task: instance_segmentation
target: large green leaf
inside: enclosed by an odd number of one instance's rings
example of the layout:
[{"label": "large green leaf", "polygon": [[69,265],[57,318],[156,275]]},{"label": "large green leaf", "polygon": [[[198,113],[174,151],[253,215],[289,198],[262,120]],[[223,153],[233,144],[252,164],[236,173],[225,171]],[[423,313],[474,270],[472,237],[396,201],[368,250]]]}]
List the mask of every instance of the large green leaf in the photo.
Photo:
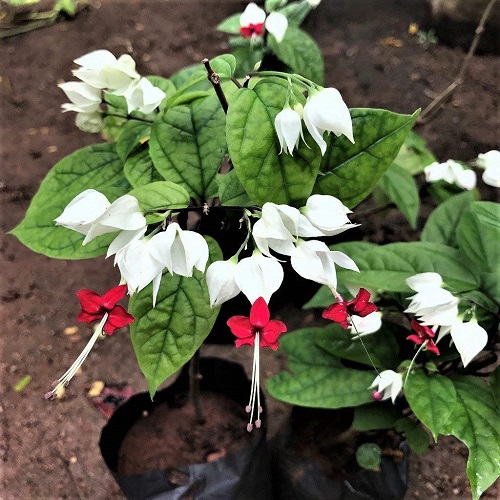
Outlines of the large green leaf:
[{"label": "large green leaf", "polygon": [[466,211],[475,197],[473,191],[466,191],[448,199],[436,208],[429,217],[422,231],[421,240],[436,243],[441,243],[449,246],[458,247],[456,239],[457,226],[463,213]]},{"label": "large green leaf", "polygon": [[289,26],[300,26],[311,10],[311,6],[309,5],[307,1],[291,2],[278,10],[278,11],[286,16],[288,20]]},{"label": "large green leaf", "polygon": [[268,43],[271,49],[277,57],[296,73],[301,75],[323,86],[324,78],[324,64],[320,49],[314,40],[305,32],[296,26],[290,25],[286,31],[284,39],[279,43],[272,34],[268,37]]},{"label": "large green leaf", "polygon": [[[239,179],[252,200],[260,205],[269,202],[302,205],[310,194],[317,176],[321,157],[320,152],[310,135],[306,134],[306,142],[311,146],[310,150],[302,141],[291,157],[285,153],[280,154],[281,149],[274,125],[275,117],[284,107],[288,90],[288,82],[282,79],[266,78],[259,81],[253,89],[244,88],[237,91],[230,103],[228,112],[226,133],[229,152]],[[302,103],[306,100],[298,91],[295,97]]]},{"label": "large green leaf", "polygon": [[191,196],[201,201],[216,196],[217,190],[216,176],[221,163],[226,155],[225,122],[225,115],[217,98],[214,94],[204,99],[199,99],[188,105],[175,106],[166,110],[155,122],[152,129],[150,144],[150,155],[158,172],[166,179],[181,185],[188,191]]},{"label": "large green leaf", "polygon": [[217,176],[217,180],[219,187],[219,197],[222,205],[227,206],[250,206],[255,205],[249,197],[238,178],[235,170],[232,170],[226,174]]},{"label": "large green leaf", "polygon": [[[208,290],[204,274],[195,269],[193,277],[183,277],[165,272],[163,275],[155,308],[152,304],[152,284],[130,298],[129,310],[135,319],[131,326],[131,338],[140,367],[146,377],[151,396],[153,396],[161,383],[183,366],[196,352],[210,332],[216,319],[219,308],[210,308]],[[209,264],[214,261],[222,259],[222,253],[215,240],[207,237],[210,250]]]},{"label": "large green leaf", "polygon": [[95,189],[103,193],[111,201],[128,192],[130,187],[123,174],[123,165],[116,151],[114,143],[104,143],[80,149],[58,162],[48,173],[32,201],[24,219],[12,232],[21,242],[34,251],[54,258],[67,259],[81,259],[94,257],[106,253],[107,247],[116,234],[108,234],[98,238],[82,247],[83,235],[75,231],[54,224],[54,219],[60,215],[71,200],[86,189]]},{"label": "large green leaf", "polygon": [[405,395],[412,410],[420,421],[429,428],[436,441],[438,434],[443,433],[455,408],[457,397],[453,382],[448,378],[438,374],[428,375],[419,370],[409,375],[404,388]]},{"label": "large green leaf", "polygon": [[355,144],[351,143],[345,136],[336,138],[332,133],[327,139],[328,148],[323,159],[321,167],[322,175],[319,177],[313,191],[320,194],[328,194],[339,198],[343,203],[352,208],[370,194],[380,178],[391,165],[413,124],[418,116],[418,111],[411,115],[403,115],[384,110],[370,109],[351,109]]},{"label": "large green leaf", "polygon": [[133,196],[138,200],[140,207],[143,212],[157,210],[163,208],[184,208],[188,206],[190,201],[189,195],[183,187],[170,181],[158,181],[133,189],[129,194]]},{"label": "large green leaf", "polygon": [[151,130],[151,124],[140,121],[130,120],[125,124],[117,141],[116,148],[118,154],[123,162],[125,162],[132,151],[139,147],[142,142],[149,137]]},{"label": "large green leaf", "polygon": [[289,362],[288,371],[282,372],[268,380],[266,386],[271,395],[277,399],[301,406],[332,409],[346,407],[358,406],[372,401],[369,386],[375,378],[376,373],[371,371],[363,371],[346,368],[342,366],[337,358],[317,346],[316,342],[329,336],[330,331],[320,328],[308,328],[285,335],[282,339],[280,348],[287,353]]},{"label": "large green leaf", "polygon": [[446,285],[456,292],[478,289],[478,277],[473,269],[466,268],[463,264],[463,254],[458,250],[444,245],[422,242],[394,243],[382,246],[373,245],[357,242],[348,242],[332,246],[331,249],[343,251],[354,260],[360,269],[360,273],[338,268],[338,280],[360,286],[394,292],[411,292],[404,280],[416,274],[426,272],[435,272],[441,275]]},{"label": "large green leaf", "polygon": [[420,202],[418,191],[414,178],[404,169],[393,163],[380,179],[378,185],[391,201],[393,201],[409,222],[412,228],[416,228]]},{"label": "large green leaf", "polygon": [[355,408],[354,413],[353,428],[358,431],[363,432],[373,430],[393,428],[397,420],[401,418],[401,413],[394,406],[391,402],[379,402]]},{"label": "large green leaf", "polygon": [[138,187],[146,185],[152,182],[163,180],[163,178],[156,169],[149,153],[149,146],[145,144],[141,146],[128,157],[125,163],[124,170],[125,176],[133,187]]},{"label": "large green leaf", "polygon": [[500,475],[500,409],[496,406],[494,396],[488,384],[479,378],[468,376],[466,377],[457,377],[452,379],[456,390],[457,400],[454,410],[443,433],[453,435],[463,442],[469,449],[469,456],[467,464],[467,473],[471,486],[473,498],[478,499],[481,495]]},{"label": "large green leaf", "polygon": [[240,32],[240,28],[241,26],[240,21],[241,13],[237,13],[227,18],[219,24],[216,28],[218,30],[230,34],[234,34],[238,35]]}]

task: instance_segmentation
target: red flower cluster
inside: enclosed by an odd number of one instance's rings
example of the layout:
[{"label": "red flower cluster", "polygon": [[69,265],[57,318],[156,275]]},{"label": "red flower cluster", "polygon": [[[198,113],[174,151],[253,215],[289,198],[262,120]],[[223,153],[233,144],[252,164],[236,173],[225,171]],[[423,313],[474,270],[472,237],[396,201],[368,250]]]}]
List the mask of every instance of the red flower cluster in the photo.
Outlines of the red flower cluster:
[{"label": "red flower cluster", "polygon": [[434,341],[435,333],[432,329],[427,326],[420,324],[415,320],[411,320],[411,328],[417,333],[411,335],[406,338],[413,342],[417,345],[421,345],[426,343],[425,349],[430,351],[437,355],[440,355],[440,351]]},{"label": "red flower cluster", "polygon": [[91,290],[85,289],[80,290],[77,294],[82,309],[77,318],[77,321],[89,324],[95,321],[101,320],[105,314],[109,314],[103,327],[104,332],[108,335],[112,335],[116,329],[121,328],[134,321],[133,316],[128,313],[123,307],[116,303],[124,298],[127,289],[126,285],[121,285],[111,289],[102,296]]},{"label": "red flower cluster", "polygon": [[270,320],[270,313],[267,304],[263,298],[259,297],[254,303],[251,308],[250,317],[240,316],[233,316],[226,322],[232,333],[238,338],[235,342],[236,347],[243,345],[254,345],[256,335],[260,333],[260,347],[269,347],[275,351],[279,346],[278,337],[287,331],[286,325],[282,322],[278,320]]},{"label": "red flower cluster", "polygon": [[322,317],[324,318],[340,324],[343,328],[347,329],[349,326],[349,316],[357,316],[364,317],[378,310],[377,306],[373,303],[369,302],[370,294],[366,289],[361,288],[355,298],[350,301],[340,301],[331,305],[323,312]]},{"label": "red flower cluster", "polygon": [[260,36],[263,34],[264,30],[264,23],[260,23],[256,24],[250,24],[246,26],[240,28],[240,33],[243,37],[250,38],[253,36]]}]

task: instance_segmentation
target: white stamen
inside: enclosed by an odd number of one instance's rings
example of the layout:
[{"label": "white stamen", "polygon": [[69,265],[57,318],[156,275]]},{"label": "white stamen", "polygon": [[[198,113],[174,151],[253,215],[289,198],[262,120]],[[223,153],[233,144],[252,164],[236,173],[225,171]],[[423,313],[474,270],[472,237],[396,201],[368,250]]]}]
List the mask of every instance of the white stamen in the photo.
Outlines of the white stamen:
[{"label": "white stamen", "polygon": [[45,399],[54,399],[61,390],[68,385],[70,381],[81,366],[90,352],[93,346],[101,334],[105,323],[108,318],[108,313],[105,313],[98,326],[95,330],[92,336],[78,357],[70,367],[56,382],[52,384],[53,389],[45,394]]},{"label": "white stamen", "polygon": [[255,337],[254,346],[254,351],[252,375],[250,399],[248,404],[245,409],[247,413],[250,413],[249,423],[247,425],[247,431],[251,432],[254,426],[253,421],[255,407],[257,406],[257,418],[255,421],[255,428],[261,428],[261,422],[260,415],[262,412],[262,408],[260,398],[260,332],[257,332]]}]

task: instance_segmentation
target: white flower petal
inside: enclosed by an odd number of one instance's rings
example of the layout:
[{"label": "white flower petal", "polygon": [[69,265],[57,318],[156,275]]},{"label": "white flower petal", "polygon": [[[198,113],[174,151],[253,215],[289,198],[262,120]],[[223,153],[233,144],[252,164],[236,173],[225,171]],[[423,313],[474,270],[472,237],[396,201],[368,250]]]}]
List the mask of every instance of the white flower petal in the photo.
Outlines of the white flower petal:
[{"label": "white flower petal", "polygon": [[456,178],[456,184],[460,187],[467,190],[472,190],[476,186],[477,180],[477,176],[474,170],[466,169],[457,173]]},{"label": "white flower petal", "polygon": [[285,36],[288,26],[288,20],[286,16],[278,12],[270,13],[265,22],[265,27],[269,33],[273,35],[278,43],[282,42]]},{"label": "white flower petal", "polygon": [[249,26],[251,24],[255,25],[264,23],[266,18],[266,14],[264,10],[259,7],[253,2],[249,3],[240,17],[240,26],[245,27]]},{"label": "white flower petal", "polygon": [[110,52],[106,50],[101,49],[89,53],[74,60],[77,65],[90,69],[95,70],[99,70],[108,64],[112,64],[116,61],[116,57]]},{"label": "white flower petal", "polygon": [[281,153],[283,150],[292,156],[294,148],[298,145],[302,131],[302,121],[300,115],[295,111],[289,108],[285,108],[275,117],[275,127],[281,147]]},{"label": "white flower petal", "polygon": [[239,294],[240,290],[234,279],[236,268],[236,263],[230,260],[228,261],[216,261],[209,266],[206,272],[206,280],[209,292],[210,300],[210,304],[212,308],[218,306]]},{"label": "white flower petal", "polygon": [[483,182],[493,187],[500,188],[500,166],[497,165],[487,167],[482,176]]},{"label": "white flower petal", "polygon": [[484,169],[488,169],[493,167],[500,168],[500,150],[491,150],[490,152],[484,153],[479,154],[476,160],[475,164],[480,167]]},{"label": "white flower petal", "polygon": [[414,275],[406,280],[406,284],[412,289],[417,292],[424,290],[426,288],[431,287],[438,288],[442,286],[443,282],[442,277],[437,273],[431,272],[427,272]]},{"label": "white flower petal", "polygon": [[135,240],[141,239],[147,229],[146,225],[138,230],[125,230],[120,232],[110,245],[107,252],[106,257],[107,258],[115,254],[128,244]]},{"label": "white flower petal", "polygon": [[364,317],[356,316],[351,316],[351,326],[349,327],[352,334],[362,336],[370,334],[377,332],[381,328],[382,324],[382,314],[380,311],[376,311]]},{"label": "white flower petal", "polygon": [[467,323],[459,322],[454,323],[451,327],[450,333],[454,343],[461,357],[464,367],[468,365],[472,359],[476,357],[484,348],[488,340],[487,332],[475,321],[471,321]]}]

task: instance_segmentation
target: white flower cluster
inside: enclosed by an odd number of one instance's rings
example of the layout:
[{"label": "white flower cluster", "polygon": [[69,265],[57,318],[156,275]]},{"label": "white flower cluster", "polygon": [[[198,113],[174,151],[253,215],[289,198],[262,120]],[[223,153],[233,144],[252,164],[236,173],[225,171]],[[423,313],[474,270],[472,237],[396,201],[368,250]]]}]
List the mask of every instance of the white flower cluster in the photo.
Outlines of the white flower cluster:
[{"label": "white flower cluster", "polygon": [[473,190],[477,183],[476,174],[473,170],[466,169],[459,163],[453,160],[448,160],[444,163],[434,162],[423,169],[425,176],[427,182],[432,183],[442,180],[450,184],[454,184],[465,190]]},{"label": "white flower cluster", "polygon": [[476,165],[484,170],[482,177],[483,181],[487,184],[493,187],[500,188],[500,150],[492,150],[486,153],[479,154],[475,162]]},{"label": "white flower cluster", "polygon": [[288,26],[288,21],[286,16],[278,12],[271,12],[268,16],[265,11],[253,2],[249,3],[240,17],[241,34],[244,36],[254,38],[263,34],[263,27],[274,36],[278,43],[281,43],[285,36]]},{"label": "white flower cluster", "polygon": [[435,333],[439,327],[438,343],[449,332],[465,367],[484,348],[488,340],[487,333],[474,319],[468,322],[463,322],[463,318],[459,314],[458,306],[459,300],[450,292],[442,288],[443,282],[442,277],[437,273],[429,272],[415,275],[406,280],[407,285],[417,293],[410,298],[411,302],[405,312],[413,313],[423,325],[431,326]]},{"label": "white flower cluster", "polygon": [[146,78],[140,76],[135,69],[135,62],[130,55],[124,54],[117,59],[112,53],[106,50],[96,50],[73,61],[81,67],[73,71],[73,75],[81,81],[66,82],[59,85],[71,102],[62,105],[63,111],[72,111],[77,112],[76,124],[82,130],[95,133],[101,131],[103,127],[102,114],[100,110],[103,89],[116,96],[123,96],[126,100],[129,113],[136,110],[145,114],[151,113],[162,101],[165,97],[165,93]]}]

